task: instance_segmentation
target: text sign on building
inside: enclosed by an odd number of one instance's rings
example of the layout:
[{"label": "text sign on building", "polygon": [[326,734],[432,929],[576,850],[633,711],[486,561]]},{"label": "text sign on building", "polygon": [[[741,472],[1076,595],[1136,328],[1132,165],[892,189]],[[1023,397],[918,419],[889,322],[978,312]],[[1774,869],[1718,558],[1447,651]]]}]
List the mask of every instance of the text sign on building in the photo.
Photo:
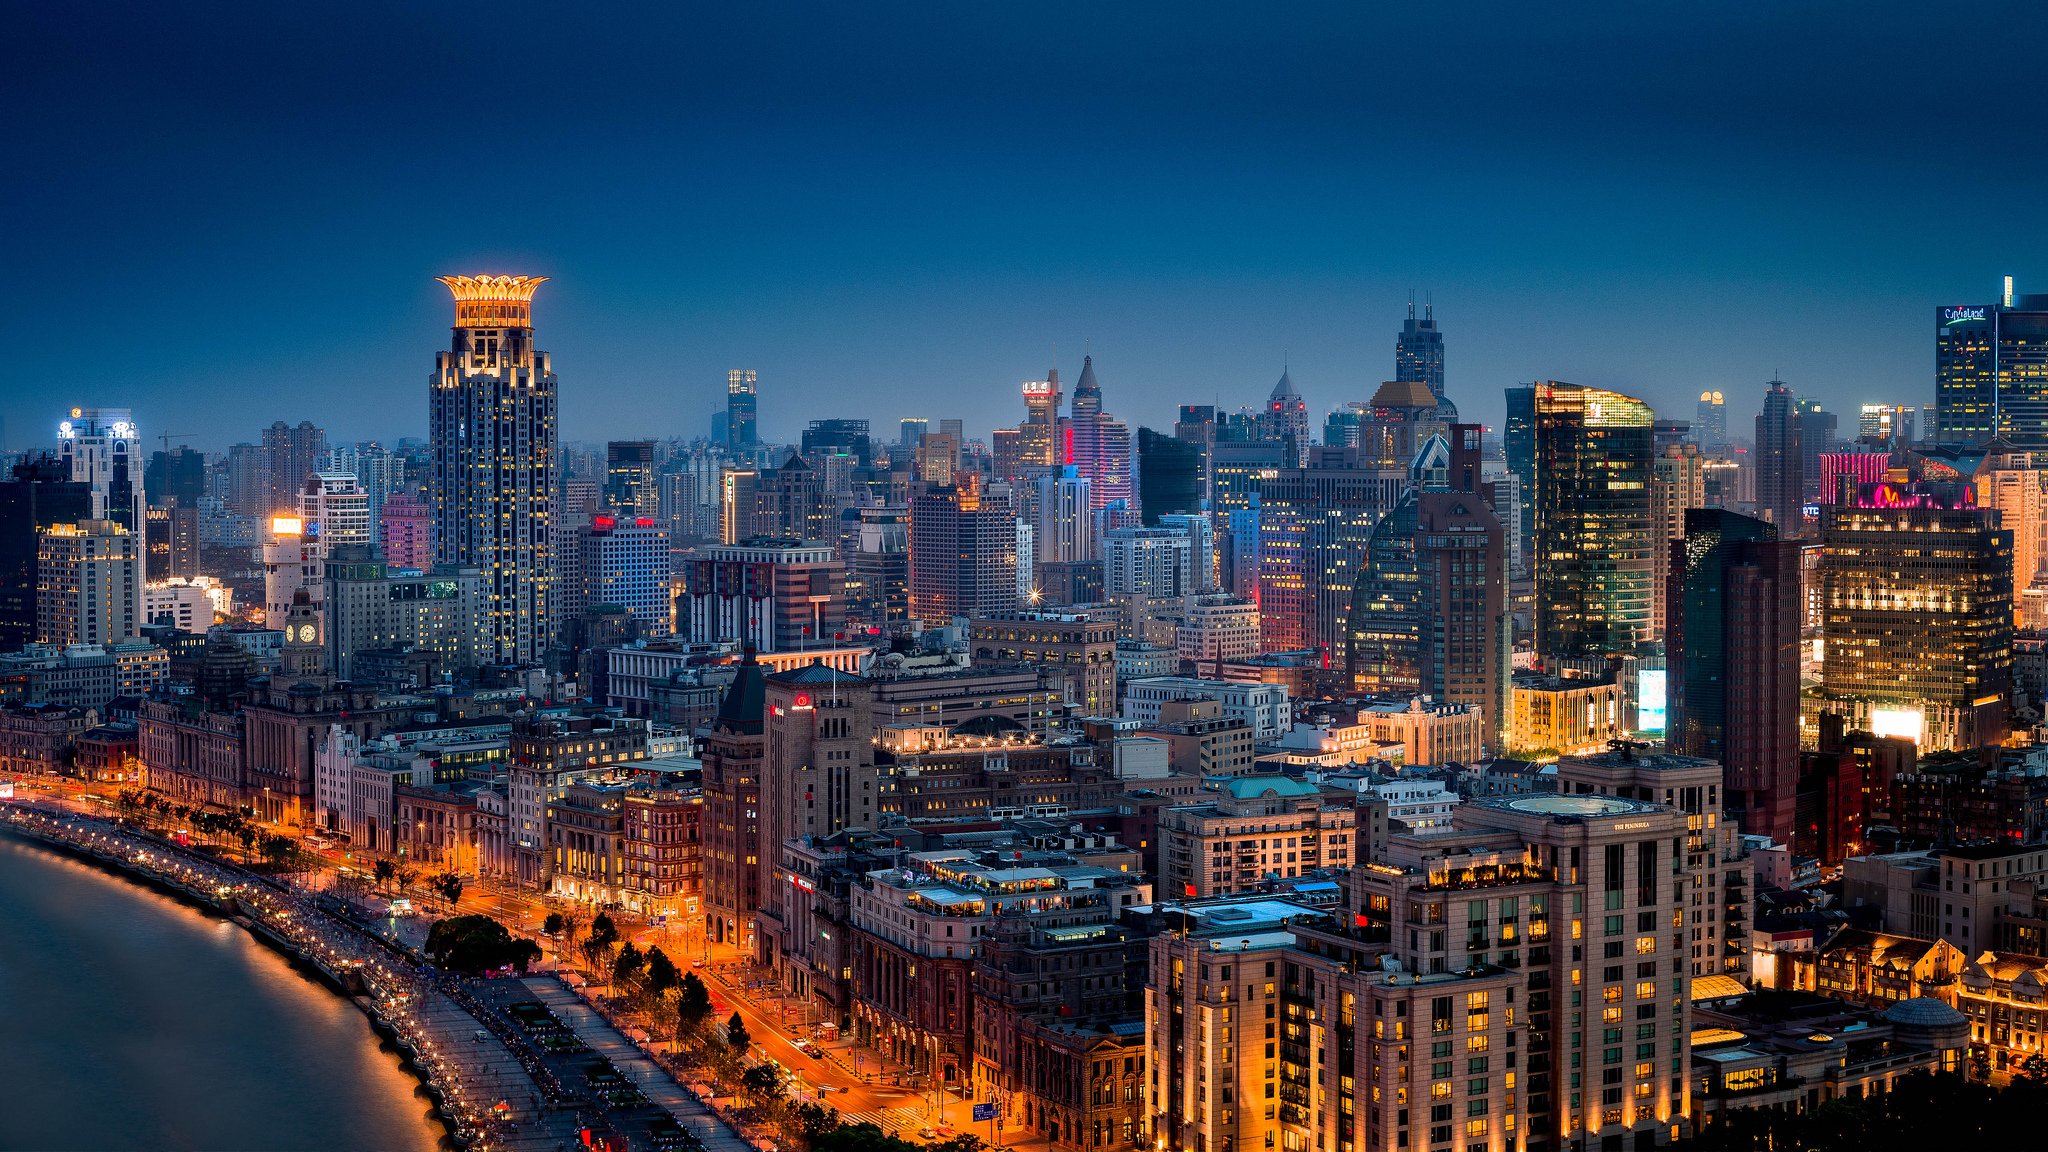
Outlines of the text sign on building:
[{"label": "text sign on building", "polygon": [[1983,306],[1958,306],[1956,307],[1946,307],[1941,310],[1941,318],[1944,326],[1962,322],[1980,322],[1987,318],[1987,308]]}]

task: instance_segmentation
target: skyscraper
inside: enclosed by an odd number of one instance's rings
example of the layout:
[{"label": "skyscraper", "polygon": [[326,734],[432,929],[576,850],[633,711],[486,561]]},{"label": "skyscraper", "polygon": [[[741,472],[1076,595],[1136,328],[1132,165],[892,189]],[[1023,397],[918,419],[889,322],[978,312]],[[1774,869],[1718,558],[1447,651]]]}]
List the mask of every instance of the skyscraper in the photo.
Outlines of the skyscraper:
[{"label": "skyscraper", "polygon": [[659,510],[659,495],[655,480],[653,441],[612,441],[607,443],[604,503],[611,516],[624,518],[655,517]]},{"label": "skyscraper", "polygon": [[1162,514],[1196,512],[1202,505],[1201,450],[1196,444],[1141,427],[1138,436],[1138,483],[1143,523],[1156,526]]},{"label": "skyscraper", "polygon": [[206,467],[204,455],[189,447],[181,446],[175,449],[151,453],[143,480],[148,504],[163,506],[174,500],[182,507],[196,508],[200,498],[206,494]]},{"label": "skyscraper", "polygon": [[72,479],[70,466],[54,456],[31,457],[13,466],[12,479],[0,483],[0,653],[16,651],[37,639],[40,532],[60,524],[75,524],[93,517],[93,491],[87,482]]},{"label": "skyscraper", "polygon": [[[1685,537],[1685,510],[1706,506],[1703,460],[1698,444],[1687,440],[1662,445],[1652,460],[1652,514],[1654,538],[1654,558],[1660,572],[1668,562],[1674,546]],[[1666,634],[1669,616],[1668,582],[1660,577],[1653,584],[1652,637],[1663,638]]]},{"label": "skyscraper", "polygon": [[[1867,447],[1888,450],[1910,446],[1918,439],[1918,409],[1912,405],[1863,404],[1860,409],[1857,433],[1859,440]],[[1834,494],[1823,492],[1822,500],[1831,500]]]},{"label": "skyscraper", "polygon": [[1940,307],[1936,313],[1936,404],[1931,423],[1932,437],[1943,443],[1965,445],[2001,436],[2017,444],[2033,446],[2048,441],[2048,294],[2014,295],[2010,277],[1998,303]]},{"label": "skyscraper", "polygon": [[531,298],[545,276],[451,276],[437,278],[450,289],[457,306],[451,351],[438,354],[430,395],[430,431],[433,453],[430,493],[436,521],[435,555],[440,562],[481,569],[484,581],[484,609],[478,655],[484,663],[537,662],[554,639],[552,500],[557,487],[558,417],[557,383],[548,354],[534,349]]},{"label": "skyscraper", "polygon": [[1506,388],[1506,413],[1503,445],[1506,468],[1518,478],[1522,497],[1520,505],[1521,535],[1526,550],[1534,538],[1535,449],[1535,384],[1525,384]]},{"label": "skyscraper", "polygon": [[112,644],[137,634],[142,621],[139,592],[142,563],[142,538],[117,521],[94,519],[40,529],[37,565],[37,631],[40,642],[57,646]]},{"label": "skyscraper", "polygon": [[954,617],[1007,610],[1017,607],[1017,531],[1007,500],[992,499],[982,493],[972,476],[962,476],[960,485],[930,486],[911,503],[909,536],[910,612],[913,619],[944,626]]},{"label": "skyscraper", "polygon": [[1037,560],[1042,563],[1085,563],[1099,560],[1098,542],[1088,483],[1072,466],[1066,466],[1036,480],[1036,520],[1034,535]]},{"label": "skyscraper", "polygon": [[1998,512],[1979,507],[1971,484],[1899,479],[1858,485],[1852,503],[1823,505],[1821,574],[1823,594],[1823,708],[1847,717],[1850,727],[1914,739],[1923,750],[1996,745],[2008,731],[2013,612],[2013,534],[1999,526]]},{"label": "skyscraper", "polygon": [[148,576],[146,558],[141,554],[146,533],[145,467],[139,431],[128,409],[72,408],[68,419],[59,424],[59,456],[68,465],[71,479],[89,485],[92,495],[92,518],[119,523],[134,539],[137,552],[134,575],[134,602],[129,611],[134,621],[144,621],[143,593]]},{"label": "skyscraper", "polygon": [[1439,401],[1445,399],[1443,336],[1433,320],[1433,305],[1425,303],[1423,316],[1418,319],[1411,298],[1406,318],[1395,348],[1395,382],[1419,382],[1427,385],[1433,397]]},{"label": "skyscraper", "polygon": [[1045,380],[1023,382],[1022,389],[1027,411],[1025,420],[1019,427],[1019,459],[1028,476],[1043,475],[1042,469],[1051,469],[1058,464],[1061,391],[1057,369],[1052,369]]},{"label": "skyscraper", "polygon": [[726,433],[727,443],[734,449],[743,450],[757,445],[757,371],[752,369],[733,369],[728,371],[728,388]]},{"label": "skyscraper", "polygon": [[1795,401],[1802,456],[1802,478],[1804,499],[1810,504],[1821,499],[1821,457],[1836,450],[1838,419],[1835,413],[1823,410],[1817,400],[1801,399]]},{"label": "skyscraper", "polygon": [[1492,495],[1480,480],[1481,428],[1461,423],[1427,441],[1410,468],[1410,489],[1375,528],[1354,592],[1347,628],[1346,660],[1353,687],[1368,693],[1426,694],[1446,703],[1471,705],[1481,712],[1490,747],[1504,749],[1512,639],[1505,592],[1505,527],[1492,508]]},{"label": "skyscraper", "polygon": [[1712,458],[1724,454],[1729,448],[1725,396],[1722,391],[1704,390],[1700,393],[1692,430],[1704,454]]},{"label": "skyscraper", "polygon": [[1305,403],[1293,385],[1290,374],[1285,370],[1271,391],[1266,405],[1260,415],[1259,424],[1263,439],[1280,442],[1286,446],[1285,458],[1289,466],[1299,466],[1310,444],[1309,424]]},{"label": "skyscraper", "polygon": [[1764,517],[1778,528],[1780,536],[1788,539],[1804,534],[1803,509],[1805,497],[1804,454],[1801,444],[1801,423],[1793,395],[1781,379],[1769,381],[1762,411],[1756,418],[1755,463],[1757,474],[1757,507]]},{"label": "skyscraper", "polygon": [[274,514],[290,514],[296,510],[299,496],[307,477],[328,464],[329,446],[325,432],[308,421],[302,421],[295,426],[280,420],[265,428],[262,437],[262,450],[267,463],[266,472],[268,506],[256,513],[264,518]]},{"label": "skyscraper", "polygon": [[1102,397],[1090,356],[1086,358],[1074,394],[1072,413],[1062,463],[1072,464],[1089,483],[1094,509],[1100,510],[1120,500],[1127,508],[1135,505],[1132,477],[1131,440],[1129,426],[1102,410]]},{"label": "skyscraper", "polygon": [[1343,651],[1354,592],[1374,526],[1396,502],[1406,485],[1407,468],[1367,466],[1360,460],[1360,450],[1324,447],[1313,450],[1307,468],[1277,470],[1259,483],[1258,597],[1261,609],[1261,642],[1267,652],[1319,648],[1334,659]]},{"label": "skyscraper", "polygon": [[1630,652],[1650,638],[1654,580],[1658,577],[1651,503],[1652,412],[1645,402],[1616,392],[1550,380],[1535,386],[1535,537],[1536,651],[1544,661]]},{"label": "skyscraper", "polygon": [[1790,845],[1795,829],[1795,799],[1799,761],[1799,641],[1803,610],[1799,543],[1781,539],[1773,524],[1720,509],[1692,508],[1684,511],[1684,543],[1668,564],[1669,620],[1666,644],[1670,690],[1667,740],[1673,752],[1719,761],[1725,769],[1724,807],[1740,820],[1740,829]]}]

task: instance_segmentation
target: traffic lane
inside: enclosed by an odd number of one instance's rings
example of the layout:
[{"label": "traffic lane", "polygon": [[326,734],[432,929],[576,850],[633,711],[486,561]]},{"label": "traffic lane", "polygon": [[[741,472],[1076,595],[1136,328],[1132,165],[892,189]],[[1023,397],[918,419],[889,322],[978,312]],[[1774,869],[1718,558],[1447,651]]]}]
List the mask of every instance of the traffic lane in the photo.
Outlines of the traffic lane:
[{"label": "traffic lane", "polygon": [[[885,1095],[827,1060],[814,1058],[797,1049],[782,1029],[779,1012],[769,1013],[751,990],[734,988],[723,975],[707,968],[694,970],[724,996],[716,997],[721,1024],[736,1011],[746,1025],[750,1037],[769,1057],[780,1061],[785,1070],[798,1074],[808,1086],[828,1085],[834,1090],[825,1094],[826,1102],[843,1112],[872,1110],[877,1106],[894,1106],[893,1100],[883,1103]],[[903,1093],[892,1093],[888,1096],[900,1097]]]}]

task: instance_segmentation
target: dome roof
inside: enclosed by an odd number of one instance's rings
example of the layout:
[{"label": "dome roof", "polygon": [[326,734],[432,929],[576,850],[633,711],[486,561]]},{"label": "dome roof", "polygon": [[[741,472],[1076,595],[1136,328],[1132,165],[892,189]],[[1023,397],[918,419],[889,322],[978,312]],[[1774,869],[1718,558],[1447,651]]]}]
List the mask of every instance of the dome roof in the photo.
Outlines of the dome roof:
[{"label": "dome roof", "polygon": [[1925,996],[1918,996],[1900,1002],[1885,1012],[1885,1019],[1896,1025],[1926,1028],[1946,1028],[1964,1025],[1967,1021],[1964,1015],[1941,1000]]},{"label": "dome roof", "polygon": [[1268,796],[1286,798],[1318,795],[1319,790],[1316,786],[1295,778],[1279,775],[1260,774],[1232,778],[1227,785],[1228,792],[1234,799],[1256,799]]},{"label": "dome roof", "polygon": [[993,713],[987,713],[967,719],[950,729],[950,735],[977,738],[997,738],[1028,734],[1028,730],[1021,724],[1007,716]]}]

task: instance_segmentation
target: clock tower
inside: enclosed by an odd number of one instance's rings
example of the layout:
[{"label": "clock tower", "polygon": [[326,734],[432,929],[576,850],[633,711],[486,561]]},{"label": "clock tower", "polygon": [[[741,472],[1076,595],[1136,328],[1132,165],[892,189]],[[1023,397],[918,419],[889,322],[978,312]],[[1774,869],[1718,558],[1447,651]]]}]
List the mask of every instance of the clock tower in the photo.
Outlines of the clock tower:
[{"label": "clock tower", "polygon": [[307,590],[301,589],[294,593],[293,601],[285,617],[284,628],[285,633],[280,662],[280,679],[288,681],[315,680],[324,678],[326,671],[326,653],[320,625],[320,613],[312,606]]}]

